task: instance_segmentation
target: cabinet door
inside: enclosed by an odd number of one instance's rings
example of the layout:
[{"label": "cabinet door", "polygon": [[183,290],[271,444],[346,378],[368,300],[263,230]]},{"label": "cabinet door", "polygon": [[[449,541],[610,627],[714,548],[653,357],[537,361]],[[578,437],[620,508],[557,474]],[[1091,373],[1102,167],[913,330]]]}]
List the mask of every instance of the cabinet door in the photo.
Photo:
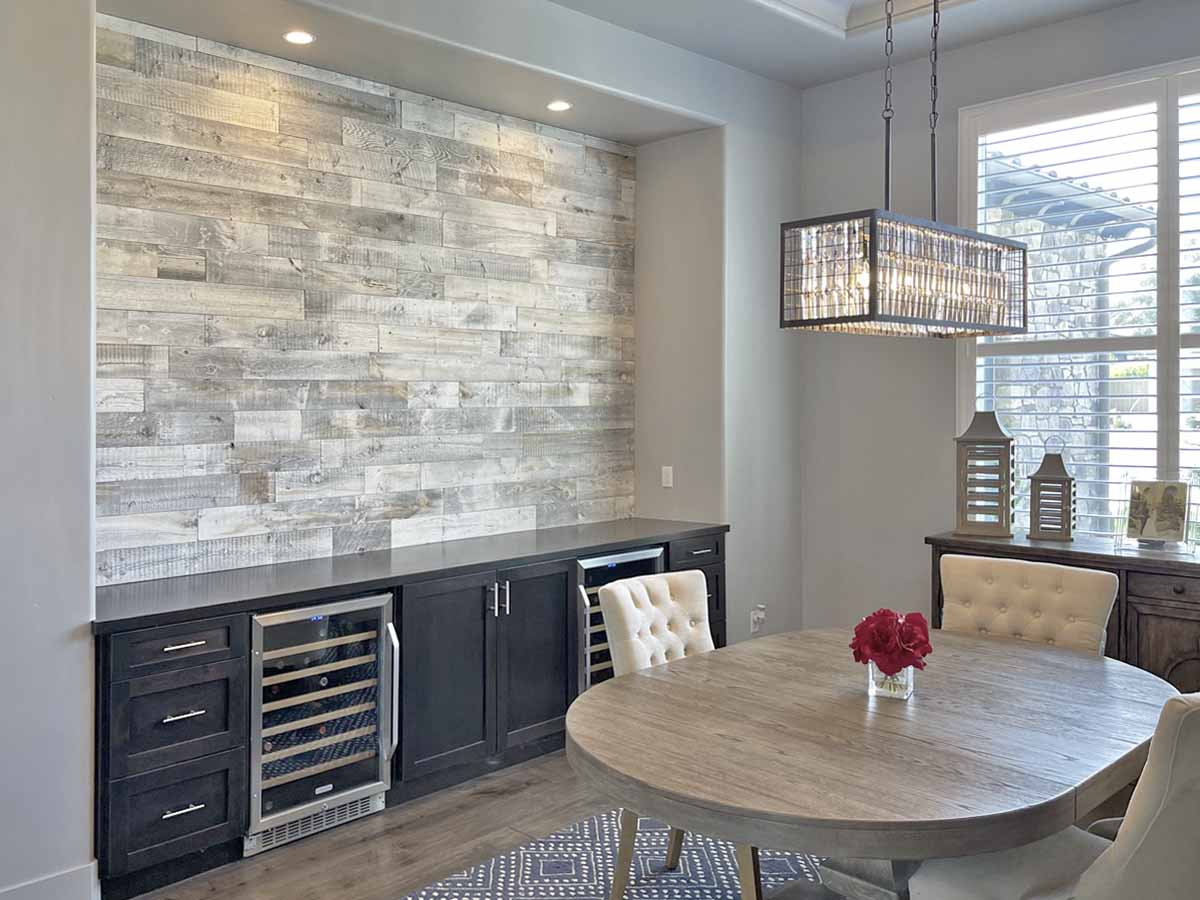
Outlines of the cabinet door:
[{"label": "cabinet door", "polygon": [[495,691],[494,687],[496,618],[495,573],[489,572],[406,585],[402,591],[400,606],[401,669],[401,774],[403,778],[417,777],[461,764],[483,760],[493,752],[495,729]]},{"label": "cabinet door", "polygon": [[574,564],[570,560],[515,568],[499,572],[501,597],[497,691],[498,695],[498,750],[502,751],[562,731],[576,676],[572,662],[576,616],[574,596]]},{"label": "cabinet door", "polygon": [[1200,607],[1188,604],[1130,596],[1127,601],[1126,621],[1127,635],[1126,647],[1132,664],[1158,675],[1185,693],[1200,691]]}]

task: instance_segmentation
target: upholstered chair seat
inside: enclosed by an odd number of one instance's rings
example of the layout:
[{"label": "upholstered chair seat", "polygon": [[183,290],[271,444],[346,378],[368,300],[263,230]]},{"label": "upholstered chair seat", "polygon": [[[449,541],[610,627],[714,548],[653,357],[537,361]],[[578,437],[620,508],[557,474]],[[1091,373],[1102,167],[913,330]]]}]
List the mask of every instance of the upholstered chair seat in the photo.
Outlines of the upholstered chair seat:
[{"label": "upholstered chair seat", "polygon": [[1074,828],[1010,851],[922,863],[909,883],[911,900],[1189,900],[1200,896],[1200,853],[1195,852],[1200,828],[1200,693],[1171,698],[1164,706],[1151,745],[1147,764],[1113,841]]},{"label": "upholstered chair seat", "polygon": [[[714,644],[709,623],[707,582],[703,571],[694,570],[643,576],[617,581],[601,587],[599,597],[614,674],[618,678],[646,668],[714,650]],[[623,900],[637,835],[638,814],[631,809],[622,809],[620,815],[620,836],[609,900]],[[683,830],[671,828],[664,866],[670,871],[678,866],[685,836]],[[757,877],[757,850],[739,847],[739,860],[744,854]]]},{"label": "upholstered chair seat", "polygon": [[1113,573],[1044,563],[949,554],[940,558],[943,599],[942,629],[981,636],[1006,637],[1103,654],[1108,620],[1116,598],[1118,579]]}]

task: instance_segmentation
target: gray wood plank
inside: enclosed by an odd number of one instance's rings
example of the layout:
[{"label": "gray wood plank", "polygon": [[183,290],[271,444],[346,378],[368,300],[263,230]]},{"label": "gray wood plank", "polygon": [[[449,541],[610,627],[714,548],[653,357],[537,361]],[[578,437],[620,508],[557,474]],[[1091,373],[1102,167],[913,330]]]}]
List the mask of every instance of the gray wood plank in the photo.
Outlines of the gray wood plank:
[{"label": "gray wood plank", "polygon": [[126,207],[99,203],[96,208],[96,233],[101,238],[158,245],[251,253],[266,253],[268,248],[268,231],[265,225],[240,222],[206,216],[198,216]]},{"label": "gray wood plank", "polygon": [[[311,471],[278,472],[273,474],[274,496],[279,501],[300,500],[342,496],[355,496],[369,491],[364,469],[318,469]],[[394,490],[415,490],[420,486],[414,483],[411,487],[399,488]]]},{"label": "gray wood plank", "polygon": [[414,163],[434,166],[434,187],[436,187],[436,165],[444,165],[463,170],[495,174],[499,173],[499,151],[461,141],[346,117],[343,124],[343,145],[409,160]]},{"label": "gray wood plank", "polygon": [[509,229],[449,219],[443,225],[444,242],[447,247],[517,256],[531,257],[535,256],[555,260],[573,262],[578,260],[577,243],[572,239],[522,232]]},{"label": "gray wood plank", "polygon": [[172,511],[101,517],[95,520],[95,547],[97,552],[122,549],[194,542],[197,538],[197,516],[195,511]]},{"label": "gray wood plank", "polygon": [[533,206],[534,192],[535,187],[530,181],[486,173],[468,172],[439,165],[437,185],[439,192],[448,193],[528,207]]},{"label": "gray wood plank", "polygon": [[367,150],[351,146],[327,144],[314,141],[310,143],[309,168],[320,172],[333,173],[331,177],[341,177],[362,179],[408,185],[414,187],[436,189],[436,163],[420,159],[401,153],[390,153]]},{"label": "gray wood plank", "polygon": [[370,377],[370,360],[366,354],[334,351],[293,351],[219,348],[186,348],[170,348],[170,374],[172,379],[210,379],[319,380],[364,380]]},{"label": "gray wood plank", "polygon": [[360,186],[355,205],[417,215],[440,215],[455,221],[500,227],[537,235],[554,235],[556,231],[557,213],[551,211],[532,209],[528,206],[503,201],[408,187],[402,185],[364,181]]},{"label": "gray wood plank", "polygon": [[351,197],[351,180],[341,175],[291,166],[283,166],[198,150],[193,150],[105,135],[98,137],[97,155],[99,168],[143,176],[191,181],[214,186],[246,190],[295,198],[349,205]]},{"label": "gray wood plank", "polygon": [[380,349],[380,329],[374,324],[364,323],[299,320],[265,319],[252,317],[210,316],[207,320],[204,343],[211,347],[253,349],[286,350],[375,351]]},{"label": "gray wood plank", "polygon": [[147,79],[142,75],[114,66],[98,65],[96,90],[98,99],[169,111],[230,124],[276,132],[278,124],[278,106],[272,101],[241,96],[235,93],[173,81]]},{"label": "gray wood plank", "polygon": [[[456,356],[474,357],[484,355],[499,355],[502,351],[501,333],[496,331],[484,331],[468,329],[393,325],[378,326],[378,349],[384,352],[405,354],[415,356]],[[507,353],[503,355],[541,355]]]},{"label": "gray wood plank", "polygon": [[450,514],[472,512],[494,509],[506,509],[514,507],[547,505],[574,501],[576,497],[575,479],[557,479],[555,480],[525,481],[476,485],[460,485],[446,488],[443,492],[445,513]]},{"label": "gray wood plank", "polygon": [[257,479],[262,476],[216,475],[186,478],[170,478],[134,481],[104,482],[96,484],[96,515],[105,516],[193,509],[256,502],[262,494],[244,489],[243,479]]},{"label": "gray wood plank", "polygon": [[98,377],[111,378],[147,378],[167,375],[167,348],[159,346],[120,344],[98,344],[96,348],[96,372]]},{"label": "gray wood plank", "polygon": [[214,283],[251,285],[265,288],[316,291],[343,291],[367,294],[394,295],[398,292],[397,272],[393,268],[381,266],[365,266],[300,259],[293,257],[269,257],[247,254],[215,252],[209,254],[209,281]]},{"label": "gray wood plank", "polygon": [[230,416],[214,413],[172,412],[117,412],[105,411],[96,413],[95,438],[97,447],[120,447],[216,443],[234,440],[234,421]]},{"label": "gray wood plank", "polygon": [[96,305],[103,308],[191,314],[202,313],[221,315],[254,315],[266,318],[303,318],[303,295],[301,291],[281,290],[131,277],[101,276],[96,279]]}]

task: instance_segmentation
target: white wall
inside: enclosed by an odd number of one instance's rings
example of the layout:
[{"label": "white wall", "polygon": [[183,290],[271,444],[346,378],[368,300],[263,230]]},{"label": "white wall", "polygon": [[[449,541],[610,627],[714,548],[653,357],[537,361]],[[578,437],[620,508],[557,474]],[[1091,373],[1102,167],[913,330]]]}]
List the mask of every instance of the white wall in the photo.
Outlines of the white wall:
[{"label": "white wall", "polygon": [[[639,516],[722,522],[726,517],[723,425],[724,227],[724,131],[717,127],[639,147],[636,258],[636,369],[639,375],[635,383],[636,503]],[[673,466],[674,488],[661,487],[661,466]]]},{"label": "white wall", "polygon": [[92,236],[94,100],[92,0],[43,0],[8,5],[0,33],[0,117],[6,135],[0,155],[0,395],[0,470],[5,476],[0,567],[3,577],[3,688],[0,692],[0,897],[10,900],[81,900],[92,895],[95,879],[92,842],[93,676],[89,624],[92,617]]},{"label": "white wall", "polygon": [[[805,626],[846,625],[881,605],[926,610],[929,603],[929,557],[922,543],[923,535],[953,527],[954,505],[955,360],[952,342],[797,334],[804,362],[800,379],[804,441],[800,454],[803,477],[803,600]],[[940,76],[940,219],[955,222],[957,205],[957,109],[964,106],[1200,54],[1200,4],[1194,0],[1147,0],[942,54]],[[880,205],[882,73],[877,72],[804,91],[801,103],[803,201],[796,218]],[[928,63],[923,60],[896,67],[896,135],[893,208],[905,213],[928,216]],[[953,40],[953,9],[944,13],[942,34]]]}]

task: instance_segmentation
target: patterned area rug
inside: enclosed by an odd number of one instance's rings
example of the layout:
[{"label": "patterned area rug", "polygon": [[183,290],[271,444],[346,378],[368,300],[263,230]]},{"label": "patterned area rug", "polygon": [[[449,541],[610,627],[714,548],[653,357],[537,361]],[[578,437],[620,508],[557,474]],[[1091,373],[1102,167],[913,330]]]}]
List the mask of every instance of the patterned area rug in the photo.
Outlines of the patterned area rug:
[{"label": "patterned area rug", "polygon": [[[618,814],[616,810],[578,822],[566,829],[475,866],[410,895],[406,900],[607,900],[618,843]],[[669,828],[645,817],[640,824],[627,900],[740,900],[738,869],[732,844],[689,833],[684,842],[680,865],[675,872],[663,871]],[[764,895],[796,879],[817,883],[817,859],[811,856],[763,850],[759,856]]]}]

